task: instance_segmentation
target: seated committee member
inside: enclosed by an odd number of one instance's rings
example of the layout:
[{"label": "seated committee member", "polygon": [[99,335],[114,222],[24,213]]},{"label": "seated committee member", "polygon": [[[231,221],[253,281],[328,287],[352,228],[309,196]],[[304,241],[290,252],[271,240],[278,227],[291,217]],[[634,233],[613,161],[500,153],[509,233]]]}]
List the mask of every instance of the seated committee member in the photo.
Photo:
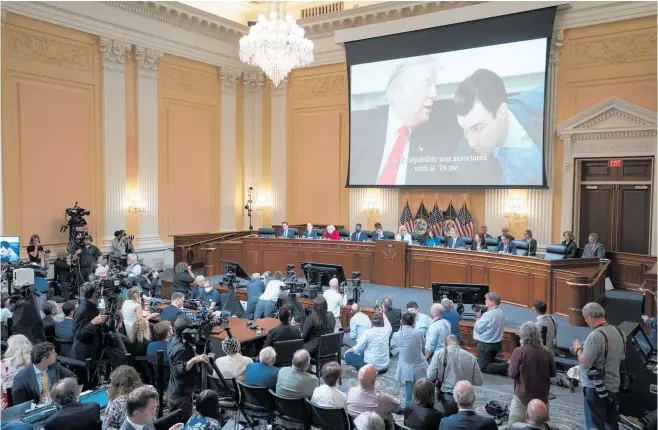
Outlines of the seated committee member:
[{"label": "seated committee member", "polygon": [[560,243],[566,247],[565,254],[566,258],[575,258],[576,256],[578,246],[574,240],[574,234],[570,231],[565,231],[563,234],[564,240]]},{"label": "seated committee member", "polygon": [[169,321],[173,325],[178,317],[181,315],[184,315],[184,302],[185,298],[184,294],[179,292],[174,292],[171,297],[171,304],[161,311],[161,321]]},{"label": "seated committee member", "polygon": [[435,235],[435,232],[431,229],[429,229],[425,241],[425,246],[432,247],[436,247],[441,246],[441,238]]},{"label": "seated committee member", "polygon": [[284,221],[283,223],[282,221],[282,229],[280,232],[279,237],[282,238],[291,239],[295,238],[295,233],[288,228],[288,223]]},{"label": "seated committee member", "polygon": [[501,240],[498,245],[498,252],[502,254],[516,254],[516,247],[515,245],[510,238],[510,236],[506,234],[505,234],[501,236]]},{"label": "seated committee member", "polygon": [[380,226],[376,228],[375,233],[374,231],[371,238],[374,242],[376,240],[380,240],[384,239],[384,236],[383,231],[381,225]]},{"label": "seated committee member", "polygon": [[56,362],[56,354],[54,345],[48,342],[44,342],[34,345],[30,355],[32,364],[25,367],[14,377],[12,390],[13,404],[17,405],[28,401],[32,401],[37,404],[41,403],[50,397],[51,390],[58,381],[65,378],[76,377],[73,373]]},{"label": "seated committee member", "polygon": [[493,238],[493,236],[489,234],[488,233],[488,229],[487,225],[482,225],[480,228],[480,232],[482,236],[486,239],[487,238]]},{"label": "seated committee member", "polygon": [[528,245],[528,256],[532,256],[534,257],[536,256],[537,246],[537,241],[533,238],[531,230],[525,230],[524,233],[524,240],[527,241]]},{"label": "seated committee member", "polygon": [[351,241],[363,241],[367,240],[367,234],[363,232],[362,231],[362,224],[358,223],[355,225],[355,229],[351,236]]},{"label": "seated committee member", "polygon": [[515,239],[509,232],[509,227],[505,226],[504,225],[501,229],[501,235],[497,237],[498,244],[499,243],[500,243],[503,235],[507,235],[511,241],[514,241]]},{"label": "seated committee member", "polygon": [[359,145],[353,145],[350,170],[350,183],[362,185],[402,185],[427,183],[428,173],[415,170],[413,165],[408,165],[407,160],[422,156],[436,144],[434,135],[418,133],[416,129],[428,122],[436,96],[437,70],[433,57],[425,56],[403,62],[393,71],[386,87],[387,105],[367,110],[352,111],[351,116],[351,134],[352,142],[359,142]]},{"label": "seated committee member", "polygon": [[340,237],[338,232],[333,225],[328,225],[325,232],[322,237],[323,239],[328,240],[340,240]]},{"label": "seated committee member", "polygon": [[59,430],[63,429],[72,430],[101,430],[101,413],[100,406],[97,402],[81,403],[79,399],[80,391],[76,378],[66,378],[56,383],[53,387],[51,396],[53,404],[57,407],[57,412],[46,420],[44,424],[44,430]]},{"label": "seated committee member", "polygon": [[488,249],[486,243],[484,234],[480,232],[481,233],[476,233],[471,247],[471,250],[478,251],[487,251]]},{"label": "seated committee member", "polygon": [[309,239],[318,239],[318,232],[313,229],[313,225],[311,223],[307,223],[306,228],[302,235],[302,238]]},{"label": "seated committee member", "polygon": [[395,239],[399,241],[404,241],[408,243],[410,246],[412,243],[412,238],[410,234],[409,234],[405,225],[401,225],[399,229],[399,234],[397,234]]},{"label": "seated committee member", "polygon": [[521,185],[542,183],[543,137],[544,85],[542,85],[516,95],[509,97],[503,79],[493,71],[485,69],[479,69],[462,81],[458,86],[453,99],[458,122],[464,132],[465,139],[460,142],[454,156],[488,156],[487,161],[468,163],[463,163],[460,168],[463,174],[477,178],[475,182],[483,184]]},{"label": "seated committee member", "polygon": [[466,243],[462,237],[460,237],[458,232],[456,228],[451,228],[450,231],[450,237],[448,240],[447,247],[453,249],[466,248]]},{"label": "seated committee member", "polygon": [[603,245],[597,241],[599,237],[597,233],[590,233],[588,240],[588,244],[586,244],[583,251],[582,258],[605,258],[605,250]]}]

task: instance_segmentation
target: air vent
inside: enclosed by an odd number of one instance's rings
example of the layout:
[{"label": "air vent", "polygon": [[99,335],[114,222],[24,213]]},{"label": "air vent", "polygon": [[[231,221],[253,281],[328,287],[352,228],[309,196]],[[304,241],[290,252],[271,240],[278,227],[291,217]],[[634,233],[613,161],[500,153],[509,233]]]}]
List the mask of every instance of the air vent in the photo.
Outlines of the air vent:
[{"label": "air vent", "polygon": [[301,19],[316,17],[330,14],[342,11],[344,10],[344,2],[337,2],[333,3],[307,8],[301,10]]}]

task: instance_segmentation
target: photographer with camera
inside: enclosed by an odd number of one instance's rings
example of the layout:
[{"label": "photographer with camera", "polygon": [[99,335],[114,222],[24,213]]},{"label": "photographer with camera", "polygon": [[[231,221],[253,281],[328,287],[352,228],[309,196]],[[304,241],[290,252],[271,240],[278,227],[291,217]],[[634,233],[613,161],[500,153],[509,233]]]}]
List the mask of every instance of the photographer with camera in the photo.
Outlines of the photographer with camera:
[{"label": "photographer with camera", "polygon": [[161,281],[159,277],[160,270],[152,270],[149,266],[142,266],[140,276],[137,277],[137,281],[142,290],[144,294],[150,297],[161,297]]},{"label": "photographer with camera", "polygon": [[117,263],[121,261],[125,258],[127,254],[134,253],[134,247],[133,243],[134,235],[127,235],[124,229],[123,230],[115,231],[111,246],[112,249],[111,252],[112,259]]},{"label": "photographer with camera", "polygon": [[190,326],[191,321],[188,317],[182,316],[177,319],[174,324],[174,334],[169,343],[167,351],[170,365],[169,398],[169,410],[181,410],[179,417],[181,421],[186,421],[191,416],[193,408],[193,397],[197,378],[200,373],[198,364],[209,364],[209,359],[206,354],[196,355],[193,347],[185,343],[183,332]]},{"label": "photographer with camera", "polygon": [[124,272],[127,275],[131,277],[136,277],[141,275],[141,266],[136,255],[131,253],[127,257],[127,266]]},{"label": "photographer with camera", "polygon": [[582,313],[586,323],[592,330],[587,337],[583,345],[577,337],[573,342],[573,350],[577,353],[580,371],[580,382],[583,386],[584,398],[584,412],[587,429],[618,429],[618,396],[622,383],[621,366],[625,356],[626,338],[620,329],[607,323],[603,307],[594,301],[583,306]]},{"label": "photographer with camera", "polygon": [[45,259],[46,255],[50,253],[50,250],[45,250],[41,245],[39,235],[33,234],[30,239],[30,245],[26,249],[30,262],[38,264],[41,267],[47,268],[48,266]]},{"label": "photographer with camera", "polygon": [[76,311],[73,326],[73,333],[74,339],[71,351],[71,357],[77,360],[84,361],[88,358],[95,360],[99,359],[101,339],[101,327],[105,322],[106,316],[101,314],[96,304],[98,300],[97,289],[95,285],[86,282],[81,289],[81,295],[85,298]]},{"label": "photographer with camera", "polygon": [[343,287],[342,295],[339,291],[339,282],[337,278],[332,278],[329,282],[329,288],[323,294],[323,295],[327,302],[328,311],[332,312],[335,318],[336,322],[334,329],[334,332],[338,332],[342,328],[340,320],[341,308],[347,304],[347,293]]},{"label": "photographer with camera", "polygon": [[485,295],[485,300],[486,310],[480,308],[476,306],[473,308],[476,318],[473,334],[473,338],[478,342],[476,347],[478,364],[483,373],[507,375],[507,363],[496,363],[496,357],[502,348],[502,342],[504,331],[505,316],[503,312],[499,307],[501,300],[499,295],[494,292],[490,292]]},{"label": "photographer with camera", "polygon": [[56,259],[53,264],[54,272],[54,280],[57,284],[60,292],[59,295],[65,300],[69,300],[71,296],[70,288],[71,284],[70,280],[71,274],[71,261],[70,257],[65,250],[58,250]]},{"label": "photographer with camera", "polygon": [[78,260],[78,268],[79,270],[77,280],[78,284],[81,285],[88,281],[92,268],[96,264],[100,264],[102,259],[102,252],[94,245],[92,245],[93,238],[89,235],[84,235],[83,242],[84,246],[76,250],[72,258]]},{"label": "photographer with camera", "polygon": [[273,278],[268,282],[264,292],[259,298],[254,315],[254,321],[264,317],[274,317],[276,309],[276,305],[279,299],[286,292],[281,288],[287,286],[282,280],[282,274],[280,271],[276,271]]}]

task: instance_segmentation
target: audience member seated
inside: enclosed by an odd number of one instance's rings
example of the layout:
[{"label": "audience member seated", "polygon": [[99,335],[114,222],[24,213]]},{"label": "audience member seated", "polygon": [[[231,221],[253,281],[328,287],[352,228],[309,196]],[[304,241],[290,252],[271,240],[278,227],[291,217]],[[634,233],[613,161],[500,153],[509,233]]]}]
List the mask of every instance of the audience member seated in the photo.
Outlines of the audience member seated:
[{"label": "audience member seated", "polygon": [[434,409],[435,395],[435,388],[433,383],[429,379],[422,378],[417,381],[413,387],[413,402],[407,403],[403,412],[404,418],[404,425],[414,430],[437,430],[443,416],[440,411]]},{"label": "audience member seated", "polygon": [[56,354],[54,345],[48,342],[44,342],[34,345],[31,354],[31,359],[32,365],[25,367],[17,373],[13,381],[13,386],[12,395],[14,404],[19,404],[32,400],[36,405],[49,400],[51,390],[54,384],[62,379],[75,376],[72,372],[67,369],[56,362]]},{"label": "audience member seated", "polygon": [[235,338],[227,338],[222,341],[222,349],[227,355],[216,359],[216,364],[225,379],[235,379],[243,382],[245,378],[245,373],[247,365],[253,363],[252,359],[241,354],[241,343]]},{"label": "audience member seated", "polygon": [[64,319],[56,324],[55,329],[55,337],[58,342],[73,342],[73,319],[77,305],[76,300],[69,300],[62,305],[62,310],[64,314]]},{"label": "audience member seated", "polygon": [[122,313],[123,321],[127,336],[132,342],[132,331],[133,325],[137,319],[142,319],[144,315],[141,302],[141,289],[136,286],[128,290],[127,295],[127,299],[123,302],[122,309]]},{"label": "audience member seated", "polygon": [[488,250],[485,237],[483,233],[476,233],[473,242],[471,246],[471,250],[476,251],[488,251]]},{"label": "audience member seated", "polygon": [[265,347],[272,346],[275,342],[301,339],[302,337],[301,333],[298,327],[292,326],[289,322],[291,314],[290,309],[286,306],[282,306],[279,310],[279,316],[280,324],[269,331],[264,344]]},{"label": "audience member seated", "polygon": [[373,327],[365,331],[359,339],[354,347],[347,350],[345,354],[345,361],[349,364],[353,366],[358,370],[367,364],[373,365],[379,373],[384,373],[388,370],[389,360],[389,340],[391,336],[391,326],[384,314],[377,312],[372,316],[372,323]]},{"label": "audience member seated", "polygon": [[8,401],[6,393],[6,389],[12,389],[15,376],[23,369],[27,366],[31,364],[31,354],[33,347],[31,342],[24,335],[18,334],[9,337],[7,341],[8,347],[1,362],[1,369],[0,373],[2,380],[2,396],[5,401]]},{"label": "audience member seated", "polygon": [[[525,426],[521,427],[514,427],[515,429],[532,430],[540,429],[542,430],[547,429],[549,417],[548,416],[548,407],[543,401],[536,399],[532,399],[528,404],[525,416]],[[511,429],[512,427],[507,427]]]},{"label": "audience member seated", "polygon": [[450,234],[450,238],[449,238],[447,243],[447,247],[453,249],[465,248],[467,247],[466,243],[462,237],[460,237],[458,232],[456,228],[451,228],[449,234]]},{"label": "audience member seated", "polygon": [[169,321],[173,325],[175,321],[180,315],[184,315],[184,306],[185,294],[178,292],[174,292],[171,297],[171,304],[162,310],[161,315],[161,321]]},{"label": "audience member seated", "polygon": [[244,382],[248,385],[264,387],[274,390],[276,390],[277,378],[280,369],[273,366],[276,361],[276,353],[273,347],[264,347],[259,354],[259,361],[247,364],[245,372]]},{"label": "audience member seated", "polygon": [[605,249],[603,245],[598,242],[599,237],[597,233],[590,233],[588,240],[588,244],[585,245],[583,253],[581,258],[605,258]]},{"label": "audience member seated", "polygon": [[307,239],[318,239],[318,234],[316,230],[314,230],[313,225],[312,223],[307,223],[306,228],[302,235],[302,238]]},{"label": "audience member seated", "polygon": [[382,305],[381,303],[382,311],[386,316],[389,323],[392,329],[392,333],[397,332],[400,328],[400,322],[402,313],[401,309],[393,308],[393,300],[389,297],[386,296],[382,298]]},{"label": "audience member seated", "polygon": [[366,412],[361,414],[354,419],[354,424],[357,430],[385,430],[385,423],[383,418],[373,412]]},{"label": "audience member seated", "polygon": [[516,348],[510,357],[508,373],[510,378],[514,379],[514,395],[509,408],[508,424],[513,424],[524,420],[528,403],[533,399],[538,399],[547,404],[551,382],[551,378],[556,376],[556,368],[552,353],[542,345],[541,335],[536,325],[531,322],[526,322],[519,328],[519,334],[521,346]]},{"label": "audience member seated", "polygon": [[273,278],[268,282],[264,292],[259,298],[255,311],[253,320],[257,320],[264,317],[274,317],[276,309],[276,305],[280,297],[286,293],[280,288],[285,286],[285,283],[281,280],[283,276],[281,271],[276,271]]},{"label": "audience member seated", "polygon": [[66,378],[56,383],[52,389],[52,403],[57,407],[57,412],[46,420],[44,426],[44,430],[101,430],[101,413],[100,406],[97,402],[81,403],[79,399],[80,391],[76,378]]},{"label": "audience member seated", "polygon": [[[128,396],[126,402],[126,409],[127,415],[125,420],[121,426],[120,430],[156,430],[153,424],[157,411],[158,392],[151,386],[142,386],[131,392]],[[178,429],[182,426],[176,425],[169,430]]]},{"label": "audience member seated", "polygon": [[55,327],[57,323],[54,318],[59,312],[58,305],[53,301],[49,300],[45,302],[42,310],[44,315],[43,320],[42,318],[44,334],[47,342],[54,342],[55,336]]},{"label": "audience member seated", "polygon": [[552,316],[547,314],[547,306],[545,302],[537,299],[533,304],[537,317],[535,324],[541,333],[542,327],[546,327],[546,333],[545,346],[555,354],[558,350],[556,341],[558,328],[555,320]]},{"label": "audience member seated", "polygon": [[429,229],[427,233],[427,236],[425,240],[425,246],[432,247],[437,247],[441,245],[441,238],[437,236],[436,235],[433,229]]},{"label": "audience member seated", "polygon": [[452,334],[446,337],[445,344],[445,348],[440,349],[432,358],[431,362],[427,371],[427,378],[432,381],[438,381],[437,386],[440,386],[439,401],[441,408],[444,417],[457,413],[458,409],[453,397],[454,387],[458,381],[467,381],[473,385],[482,386],[484,381],[482,373],[475,357],[467,351],[461,348],[457,338]]},{"label": "audience member seated", "polygon": [[453,301],[447,298],[441,299],[441,304],[444,308],[443,319],[449,322],[451,329],[451,333],[456,336],[461,343],[461,333],[459,329],[459,322],[462,318],[460,314],[454,309],[454,305]]},{"label": "audience member seated", "polygon": [[186,297],[186,300],[201,300],[201,293],[205,282],[205,278],[202,274],[195,277],[194,282],[190,285],[190,290]]},{"label": "audience member seated", "polygon": [[103,430],[119,428],[125,420],[127,415],[126,406],[127,395],[136,389],[144,385],[141,380],[139,375],[133,367],[125,365],[121,365],[112,371],[107,389],[108,400],[108,404],[104,411],[104,418],[102,426]]},{"label": "audience member seated", "polygon": [[369,317],[365,313],[361,312],[360,307],[357,303],[352,303],[351,310],[352,315],[350,322],[349,336],[343,338],[343,344],[348,346],[353,347],[366,330],[372,327],[372,324]]},{"label": "audience member seated", "polygon": [[452,331],[451,324],[445,319],[443,315],[445,311],[444,307],[439,303],[434,303],[430,309],[432,320],[426,335],[425,346],[425,355],[428,360],[430,357],[445,345],[445,339]]},{"label": "audience member seated", "polygon": [[244,319],[253,320],[254,318],[255,312],[260,296],[264,293],[265,289],[265,285],[259,273],[252,273],[251,278],[246,287],[247,299],[247,307],[242,317]]},{"label": "audience member seated", "polygon": [[318,387],[319,383],[317,378],[308,372],[310,364],[310,356],[307,350],[303,349],[295,352],[292,361],[292,366],[280,369],[277,379],[276,390],[276,394],[288,398],[311,398],[315,389]]},{"label": "audience member seated", "polygon": [[563,236],[564,240],[560,243],[566,247],[566,253],[565,251],[566,258],[575,258],[576,256],[578,246],[574,240],[574,234],[570,231],[564,231]]},{"label": "audience member seated", "polygon": [[403,225],[399,227],[399,233],[395,236],[395,240],[400,241],[404,241],[411,245],[413,240],[411,235],[409,234],[407,229],[405,225]]},{"label": "audience member seated", "polygon": [[208,311],[220,310],[221,308],[220,294],[209,281],[206,280],[202,285],[199,285],[199,295],[198,299],[207,307]]},{"label": "audience member seated", "polygon": [[340,379],[342,370],[340,364],[334,361],[324,364],[321,371],[323,382],[325,383],[314,389],[311,401],[319,406],[327,408],[344,408],[346,405],[347,395],[341,391],[336,386]]},{"label": "audience member seated", "polygon": [[217,393],[211,390],[204,390],[197,396],[194,413],[187,422],[182,430],[221,430],[223,421],[220,413],[219,404],[219,398]]},{"label": "audience member seated", "polygon": [[333,313],[329,312],[326,299],[322,296],[317,296],[314,300],[312,312],[306,319],[303,328],[302,338],[304,341],[304,349],[308,351],[310,355],[315,356],[319,346],[320,336],[334,332],[334,328],[336,321]]},{"label": "audience member seated", "polygon": [[355,229],[350,238],[352,242],[353,241],[364,241],[368,239],[367,234],[368,233],[363,232],[362,229],[362,224],[358,223],[355,225]]},{"label": "audience member seated", "polygon": [[427,315],[420,312],[417,302],[413,301],[406,304],[407,312],[414,315],[415,321],[414,328],[419,331],[421,331],[424,337],[426,333],[431,322],[431,318]]},{"label": "audience member seated", "polygon": [[147,355],[147,348],[151,340],[151,335],[149,322],[145,318],[140,318],[133,324],[131,337],[132,339],[127,346],[128,352],[134,357],[141,357]]},{"label": "audience member seated", "polygon": [[340,240],[340,236],[338,231],[336,230],[334,226],[330,224],[330,225],[327,226],[322,238],[328,240]]},{"label": "audience member seated", "polygon": [[359,370],[358,377],[359,385],[351,388],[348,393],[347,398],[346,409],[349,415],[355,417],[365,412],[374,412],[388,422],[392,429],[394,425],[393,413],[397,413],[400,409],[400,400],[397,398],[376,389],[376,381],[377,371],[375,367],[371,365],[366,365]]},{"label": "audience member seated", "polygon": [[174,271],[174,276],[172,286],[172,292],[177,292],[181,293],[186,297],[190,292],[190,288],[194,281],[194,275],[192,271],[192,266],[187,264],[186,262],[180,262],[175,265]]},{"label": "audience member seated", "polygon": [[536,257],[537,247],[537,241],[533,238],[532,231],[530,230],[525,230],[524,233],[524,240],[527,241],[528,245],[528,256]]},{"label": "audience member seated", "polygon": [[474,410],[475,398],[473,387],[469,381],[460,381],[456,383],[453,391],[454,399],[457,404],[459,411],[458,413],[441,419],[439,430],[467,429],[480,430],[498,430],[498,427],[492,417],[488,416],[478,416]]},{"label": "audience member seated", "polygon": [[502,241],[502,237],[503,235],[507,235],[508,236],[510,241],[514,241],[515,239],[509,232],[509,227],[505,226],[504,225],[501,229],[501,235],[497,237],[497,241],[500,243]]},{"label": "audience member seated", "polygon": [[504,254],[512,254],[516,255],[516,247],[511,238],[511,236],[507,235],[502,235],[501,240],[498,245],[498,252]]},{"label": "audience member seated", "polygon": [[402,316],[402,327],[397,333],[393,334],[392,340],[397,346],[399,353],[396,372],[396,380],[405,387],[405,403],[411,403],[414,383],[421,378],[425,378],[428,364],[423,352],[423,345],[424,341],[422,332],[414,328],[415,318],[415,314],[406,311]]},{"label": "audience member seated", "polygon": [[164,353],[164,363],[168,362],[167,347],[169,339],[173,336],[173,329],[170,321],[162,321],[154,325],[153,332],[153,340],[147,345],[146,354],[154,363],[157,359],[157,352],[161,349]]}]

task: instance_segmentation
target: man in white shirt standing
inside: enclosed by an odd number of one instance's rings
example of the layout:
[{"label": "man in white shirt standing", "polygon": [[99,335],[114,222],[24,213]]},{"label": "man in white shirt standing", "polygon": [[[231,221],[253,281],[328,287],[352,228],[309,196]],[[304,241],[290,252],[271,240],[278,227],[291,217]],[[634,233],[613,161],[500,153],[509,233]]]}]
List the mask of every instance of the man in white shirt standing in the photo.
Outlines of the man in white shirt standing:
[{"label": "man in white shirt standing", "polygon": [[340,328],[342,328],[340,321],[341,308],[347,304],[347,295],[345,290],[342,295],[338,292],[339,283],[337,278],[332,278],[329,282],[329,289],[324,292],[323,295],[327,302],[327,307],[329,312],[332,312],[335,317],[336,323],[334,332],[338,332]]},{"label": "man in white shirt standing", "polygon": [[269,281],[263,293],[260,297],[254,313],[254,321],[264,317],[274,317],[276,309],[276,305],[279,299],[284,294],[281,288],[285,286],[285,282],[281,281],[282,277],[282,273],[278,270],[274,275],[273,279]]}]

